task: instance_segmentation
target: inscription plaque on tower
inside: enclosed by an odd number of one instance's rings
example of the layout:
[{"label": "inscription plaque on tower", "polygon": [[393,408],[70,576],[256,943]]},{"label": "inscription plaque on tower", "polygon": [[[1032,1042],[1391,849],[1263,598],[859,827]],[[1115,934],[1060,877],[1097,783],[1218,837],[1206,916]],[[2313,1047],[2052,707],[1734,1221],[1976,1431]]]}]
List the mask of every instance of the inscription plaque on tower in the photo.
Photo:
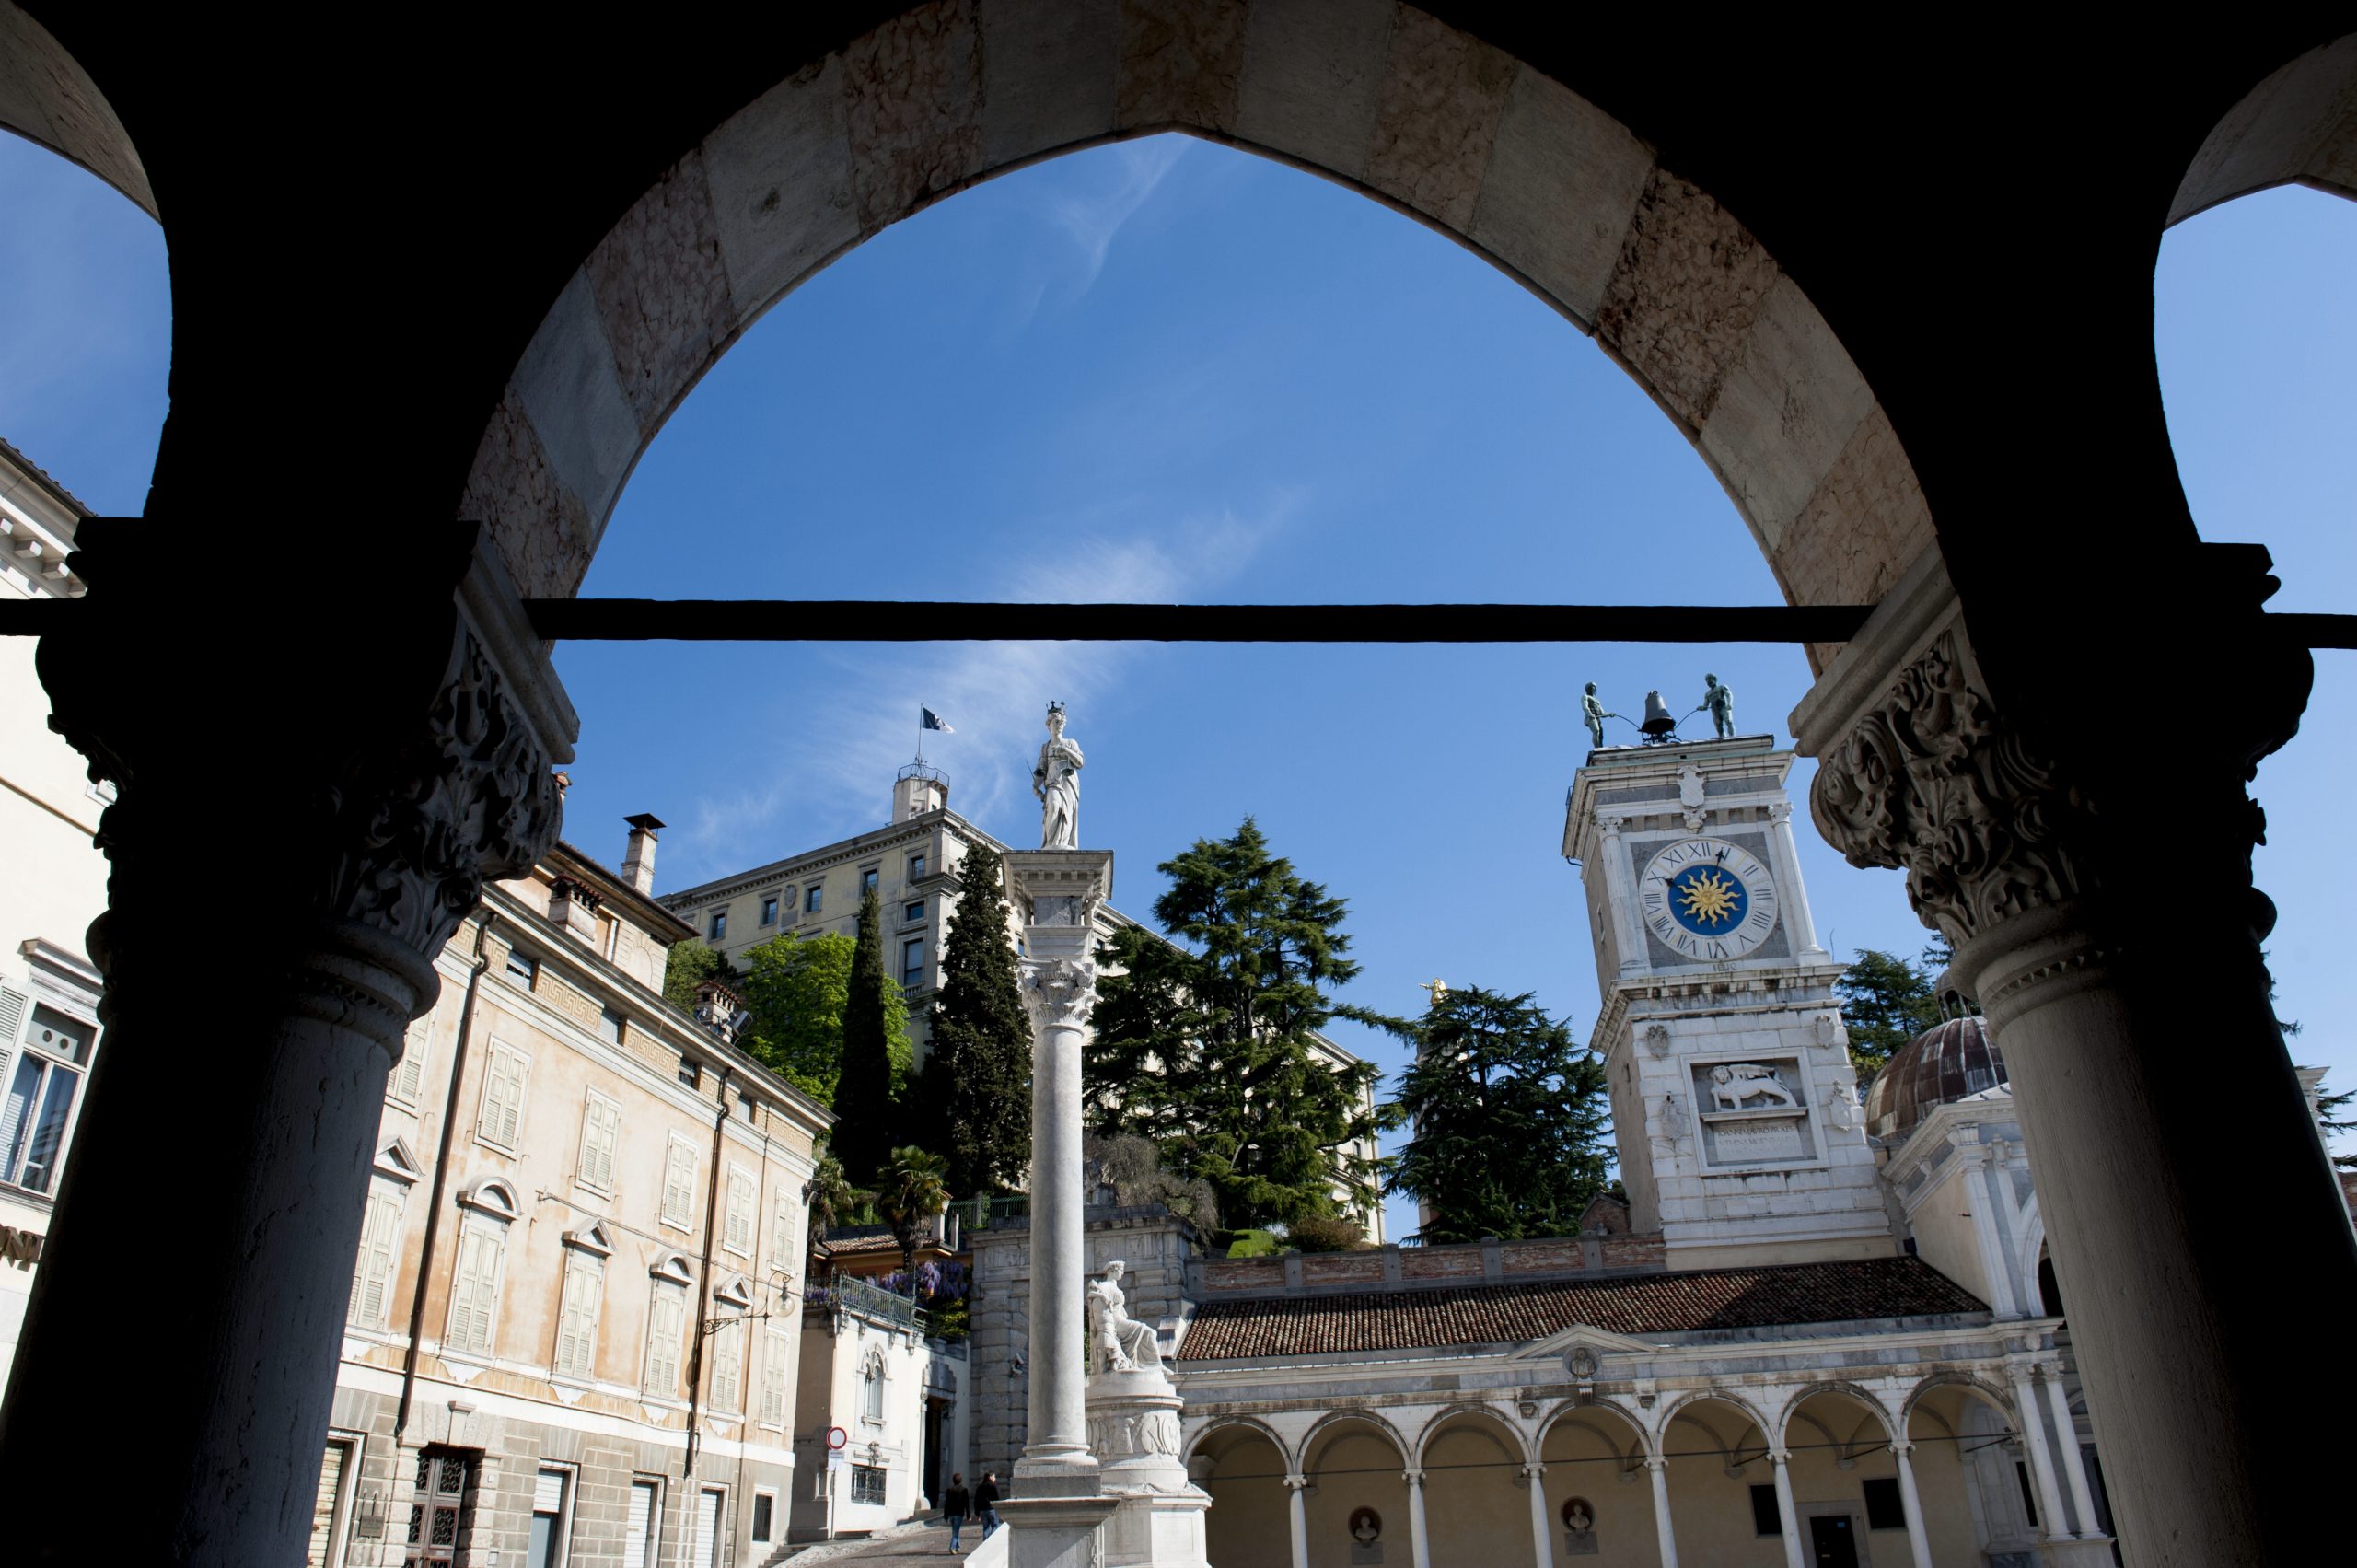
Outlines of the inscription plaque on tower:
[{"label": "inscription plaque on tower", "polygon": [[1774,1056],[1758,1060],[1698,1062],[1689,1064],[1706,1166],[1718,1167],[1814,1160],[1817,1153],[1810,1131],[1801,1063],[1796,1056]]}]

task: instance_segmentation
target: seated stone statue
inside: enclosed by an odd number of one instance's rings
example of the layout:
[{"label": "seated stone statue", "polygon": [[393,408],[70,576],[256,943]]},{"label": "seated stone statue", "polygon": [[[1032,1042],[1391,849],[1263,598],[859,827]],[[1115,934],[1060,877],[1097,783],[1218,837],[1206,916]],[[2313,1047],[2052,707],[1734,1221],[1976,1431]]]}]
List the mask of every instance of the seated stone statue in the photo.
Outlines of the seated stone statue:
[{"label": "seated stone statue", "polygon": [[1086,1301],[1091,1373],[1161,1368],[1161,1360],[1155,1326],[1132,1319],[1126,1311],[1125,1295],[1119,1284],[1127,1265],[1117,1259],[1107,1263],[1104,1277],[1089,1283]]}]

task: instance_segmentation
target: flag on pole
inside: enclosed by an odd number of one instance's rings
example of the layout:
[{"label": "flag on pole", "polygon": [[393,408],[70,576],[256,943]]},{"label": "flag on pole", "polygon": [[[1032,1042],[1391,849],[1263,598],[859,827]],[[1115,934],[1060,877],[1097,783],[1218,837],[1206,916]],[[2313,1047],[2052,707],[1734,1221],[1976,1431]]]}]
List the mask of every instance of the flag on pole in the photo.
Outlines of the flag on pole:
[{"label": "flag on pole", "polygon": [[928,707],[922,707],[921,712],[921,730],[934,730],[945,733],[955,733],[954,728]]}]

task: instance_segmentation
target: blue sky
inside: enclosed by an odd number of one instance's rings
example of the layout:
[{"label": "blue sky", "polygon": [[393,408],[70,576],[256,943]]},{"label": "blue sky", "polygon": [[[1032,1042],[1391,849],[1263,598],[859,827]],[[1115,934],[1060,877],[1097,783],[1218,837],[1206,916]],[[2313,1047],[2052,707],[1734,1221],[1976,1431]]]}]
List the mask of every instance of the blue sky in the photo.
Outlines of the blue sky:
[{"label": "blue sky", "polygon": [[[1208,145],[1160,137],[1054,160],[979,188],[877,237],[780,304],[708,377],[651,447],[621,502],[584,592],[598,595],[1027,600],[1775,602],[1773,583],[1730,503],[1682,436],[1592,343],[1480,259],[1369,201],[1293,170]],[[1116,903],[1143,916],[1161,886],[1156,863],[1251,814],[1304,872],[1351,901],[1359,1004],[1409,1012],[1428,978],[1534,993],[1585,1037],[1598,1005],[1577,874],[1559,858],[1563,794],[1583,747],[1573,701],[1584,679],[1630,711],[1652,686],[1690,708],[1708,669],[1735,688],[1743,728],[1777,729],[1809,679],[1794,647],[1299,648],[911,643],[867,645],[565,645],[557,664],[585,721],[567,837],[618,857],[625,813],[665,817],[661,887],[682,886],[879,825],[923,703],[958,726],[928,749],[954,778],[953,805],[1014,842],[1036,830],[1027,779],[1046,699],[1063,698],[1086,754],[1082,838],[1118,853]],[[2235,202],[2171,233],[2156,277],[2156,343],[2182,472],[2206,538],[2263,540],[2287,580],[2282,609],[2349,609],[2356,477],[2341,460],[2357,412],[2357,206],[2298,189]],[[0,145],[0,209],[43,215],[0,238],[0,430],[102,511],[138,509],[162,412],[168,309],[159,235],[129,203],[34,148]],[[2323,654],[2306,731],[2258,780],[2273,831],[2258,877],[2284,911],[2274,950],[2285,1013],[2309,1025],[2294,1053],[2357,1084],[2345,1028],[2357,979],[2341,962],[2333,795],[2349,764],[2350,655]],[[1922,945],[1896,875],[1852,870],[1805,830],[1804,865],[1821,934],[1837,951]],[[2153,692],[2142,713],[2156,743],[2189,721]],[[1394,1067],[1389,1041],[1338,1026],[1344,1043]]]}]

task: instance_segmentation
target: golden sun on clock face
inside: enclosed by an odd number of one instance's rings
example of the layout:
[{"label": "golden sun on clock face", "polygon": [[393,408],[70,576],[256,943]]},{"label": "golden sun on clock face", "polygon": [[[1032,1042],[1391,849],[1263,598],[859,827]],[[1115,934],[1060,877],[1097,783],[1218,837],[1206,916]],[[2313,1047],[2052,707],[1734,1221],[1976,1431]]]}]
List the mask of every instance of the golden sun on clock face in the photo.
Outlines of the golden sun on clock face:
[{"label": "golden sun on clock face", "polygon": [[1723,962],[1748,957],[1774,930],[1777,919],[1776,889],[1767,866],[1750,853],[1724,840],[1688,837],[1662,846],[1641,873],[1638,895],[1640,916],[1653,935],[1682,958],[1698,962]]}]

